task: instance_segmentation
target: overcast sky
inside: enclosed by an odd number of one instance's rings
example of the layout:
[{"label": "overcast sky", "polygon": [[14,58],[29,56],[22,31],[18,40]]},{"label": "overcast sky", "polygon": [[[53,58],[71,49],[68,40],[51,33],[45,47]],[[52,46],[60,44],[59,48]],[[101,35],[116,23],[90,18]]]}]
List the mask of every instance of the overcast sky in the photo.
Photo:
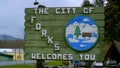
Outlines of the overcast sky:
[{"label": "overcast sky", "polygon": [[[18,38],[22,38],[23,40],[24,36],[24,14],[25,16],[24,11],[24,9],[30,7],[35,7],[33,4],[34,0],[0,0],[0,35],[7,34],[5,35],[10,35]],[[40,4],[45,5],[47,7],[79,7],[83,2],[83,0],[38,0]]]}]

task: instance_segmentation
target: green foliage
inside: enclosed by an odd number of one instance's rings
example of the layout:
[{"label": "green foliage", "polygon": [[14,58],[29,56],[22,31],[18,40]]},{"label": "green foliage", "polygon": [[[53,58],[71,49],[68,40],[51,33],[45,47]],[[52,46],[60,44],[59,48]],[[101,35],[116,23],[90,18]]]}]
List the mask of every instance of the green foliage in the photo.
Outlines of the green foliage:
[{"label": "green foliage", "polygon": [[93,0],[93,3],[91,3],[95,6],[93,7],[103,7],[105,4],[105,0]]},{"label": "green foliage", "polygon": [[[57,66],[61,66],[59,65],[65,66],[65,63],[64,65],[65,61],[57,60],[53,60],[51,61],[45,62],[46,65],[51,66],[49,65]],[[66,62],[67,62],[67,61],[66,60]]]},{"label": "green foliage", "polygon": [[115,0],[108,0],[108,3],[106,7],[105,8],[105,39],[106,41],[110,41],[115,40],[120,41],[120,6],[119,8],[120,1],[118,0],[113,1]]},{"label": "green foliage", "polygon": [[78,25],[77,24],[74,35],[76,35],[77,39],[79,36],[80,35],[81,35],[80,29]]},{"label": "green foliage", "polygon": [[93,0],[93,3],[92,4],[96,7],[100,6],[99,5],[99,1],[97,0]]},{"label": "green foliage", "polygon": [[84,0],[82,7],[93,7],[92,3],[91,5],[89,0]]}]

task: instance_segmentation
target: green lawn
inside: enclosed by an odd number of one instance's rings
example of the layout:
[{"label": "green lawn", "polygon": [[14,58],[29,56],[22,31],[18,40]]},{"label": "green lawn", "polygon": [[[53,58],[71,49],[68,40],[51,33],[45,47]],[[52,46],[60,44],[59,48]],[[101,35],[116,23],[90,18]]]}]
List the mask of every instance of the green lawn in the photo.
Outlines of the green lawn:
[{"label": "green lawn", "polygon": [[63,65],[61,66],[66,66],[65,63],[66,65],[67,61],[63,61],[55,60],[54,61],[50,61],[46,62],[46,65],[50,66],[48,65],[58,66]]},{"label": "green lawn", "polygon": [[35,66],[25,65],[11,65],[7,66],[0,66],[0,68],[35,68]]}]

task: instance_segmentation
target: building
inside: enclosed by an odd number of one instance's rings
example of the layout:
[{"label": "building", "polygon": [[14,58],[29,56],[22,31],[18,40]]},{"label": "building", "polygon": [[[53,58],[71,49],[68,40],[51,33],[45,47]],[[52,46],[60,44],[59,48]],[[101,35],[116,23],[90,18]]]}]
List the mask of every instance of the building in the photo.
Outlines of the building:
[{"label": "building", "polygon": [[13,55],[8,54],[4,53],[0,53],[0,61],[12,61],[13,59]]},{"label": "building", "polygon": [[13,61],[11,60],[15,61],[19,61],[24,60],[24,53],[23,49],[12,49],[12,51],[5,51],[0,53],[0,60],[4,60],[2,61],[6,60],[9,61],[9,60]]},{"label": "building", "polygon": [[15,61],[19,61],[24,60],[24,53],[23,49],[12,49],[12,52],[7,52],[7,54],[13,55],[13,60]]}]

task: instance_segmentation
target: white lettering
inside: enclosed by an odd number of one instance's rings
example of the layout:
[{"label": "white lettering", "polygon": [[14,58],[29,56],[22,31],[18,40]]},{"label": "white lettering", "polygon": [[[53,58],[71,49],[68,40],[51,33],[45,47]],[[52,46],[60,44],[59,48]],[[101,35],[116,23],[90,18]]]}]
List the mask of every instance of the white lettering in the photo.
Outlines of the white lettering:
[{"label": "white lettering", "polygon": [[95,54],[79,54],[80,60],[95,60]]},{"label": "white lettering", "polygon": [[47,30],[42,30],[42,37],[46,37],[47,35]]},{"label": "white lettering", "polygon": [[46,54],[36,53],[32,53],[31,58],[34,59],[47,59],[60,60],[73,60],[73,54]]},{"label": "white lettering", "polygon": [[92,12],[94,8],[92,7],[89,8],[89,13],[93,13]]},{"label": "white lettering", "polygon": [[56,9],[56,14],[68,14],[72,13],[75,14],[76,8],[56,8],[55,11]]},{"label": "white lettering", "polygon": [[95,54],[91,55],[93,54],[90,55],[90,60],[95,60]]},{"label": "white lettering", "polygon": [[80,60],[83,60],[83,54],[78,55],[80,56]]},{"label": "white lettering", "polygon": [[[51,60],[49,59],[58,60],[73,60],[73,54],[46,54],[36,53],[32,53],[31,56],[32,59],[46,59]],[[95,60],[95,54],[79,54],[80,61],[81,60]]]},{"label": "white lettering", "polygon": [[62,54],[58,54],[58,59],[62,59]]},{"label": "white lettering", "polygon": [[52,54],[52,59],[57,59],[57,55],[56,54]]},{"label": "white lettering", "polygon": [[65,8],[68,10],[67,13],[70,14],[70,9],[72,8]]},{"label": "white lettering", "polygon": [[49,14],[48,10],[50,9],[48,8],[39,8],[38,12],[40,13],[38,14]]},{"label": "white lettering", "polygon": [[39,14],[44,14],[44,9],[43,8],[39,8]]},{"label": "white lettering", "polygon": [[[56,14],[71,14],[69,13],[74,14],[75,14],[76,10],[76,8],[56,8],[55,11]],[[49,8],[34,8],[34,13],[37,14],[49,14]],[[92,8],[91,8],[89,12],[92,12]]]},{"label": "white lettering", "polygon": [[83,13],[88,13],[88,8],[83,8]]},{"label": "white lettering", "polygon": [[41,25],[42,24],[38,23],[36,25],[36,30],[40,30],[41,29]]},{"label": "white lettering", "polygon": [[48,10],[49,12],[49,8],[45,8],[44,12],[45,11],[44,13],[46,14],[49,14]]},{"label": "white lettering", "polygon": [[32,59],[36,59],[36,54],[32,53]]},{"label": "white lettering", "polygon": [[38,9],[36,8],[34,8],[35,14],[37,14]]},{"label": "white lettering", "polygon": [[67,54],[63,54],[63,60],[67,60]]},{"label": "white lettering", "polygon": [[36,18],[37,17],[33,16],[31,18],[31,23],[35,23],[34,22]]},{"label": "white lettering", "polygon": [[60,8],[56,8],[55,11],[56,9],[56,14],[60,14]]},{"label": "white lettering", "polygon": [[68,54],[68,60],[73,60],[73,54]]},{"label": "white lettering", "polygon": [[52,59],[51,56],[51,54],[47,54],[47,59]]},{"label": "white lettering", "polygon": [[48,44],[53,43],[53,37],[48,36]]},{"label": "white lettering", "polygon": [[94,8],[92,7],[86,7],[84,8],[83,9],[83,13],[92,13],[92,12]]},{"label": "white lettering", "polygon": [[61,8],[61,14],[65,14],[65,8]]},{"label": "white lettering", "polygon": [[89,54],[85,54],[85,60],[89,60]]},{"label": "white lettering", "polygon": [[60,44],[59,43],[55,43],[54,48],[54,50],[58,51],[59,49],[60,51]]},{"label": "white lettering", "polygon": [[42,59],[46,59],[45,55],[43,53],[42,55]]},{"label": "white lettering", "polygon": [[41,54],[39,52],[37,55],[37,59],[41,59]]},{"label": "white lettering", "polygon": [[73,12],[74,15],[76,12],[76,8],[72,8]]}]

